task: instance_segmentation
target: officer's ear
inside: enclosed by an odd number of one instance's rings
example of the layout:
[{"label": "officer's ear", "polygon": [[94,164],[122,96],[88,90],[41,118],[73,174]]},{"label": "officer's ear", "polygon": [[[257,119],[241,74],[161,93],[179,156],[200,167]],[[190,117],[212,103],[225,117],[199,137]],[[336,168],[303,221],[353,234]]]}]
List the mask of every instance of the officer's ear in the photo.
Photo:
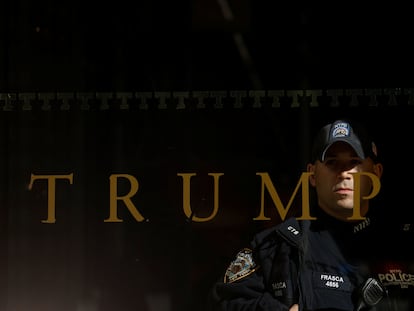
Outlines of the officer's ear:
[{"label": "officer's ear", "polygon": [[309,177],[309,181],[312,186],[315,187],[316,183],[315,176],[315,167],[316,165],[312,163],[308,163],[310,164],[307,164],[307,171],[308,173],[312,173]]},{"label": "officer's ear", "polygon": [[381,178],[381,177],[383,173],[383,165],[380,163],[374,163],[373,167],[373,171],[375,175],[379,178]]}]

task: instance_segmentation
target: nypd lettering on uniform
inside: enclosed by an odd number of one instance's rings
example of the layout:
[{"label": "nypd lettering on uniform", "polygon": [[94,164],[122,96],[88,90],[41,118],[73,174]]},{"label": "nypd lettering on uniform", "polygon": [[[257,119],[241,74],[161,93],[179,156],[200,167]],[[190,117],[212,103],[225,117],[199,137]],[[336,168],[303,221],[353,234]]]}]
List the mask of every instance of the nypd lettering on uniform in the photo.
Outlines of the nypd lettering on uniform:
[{"label": "nypd lettering on uniform", "polygon": [[356,233],[365,229],[369,226],[370,226],[371,222],[371,221],[367,216],[366,219],[363,221],[354,226],[354,228],[353,232]]}]

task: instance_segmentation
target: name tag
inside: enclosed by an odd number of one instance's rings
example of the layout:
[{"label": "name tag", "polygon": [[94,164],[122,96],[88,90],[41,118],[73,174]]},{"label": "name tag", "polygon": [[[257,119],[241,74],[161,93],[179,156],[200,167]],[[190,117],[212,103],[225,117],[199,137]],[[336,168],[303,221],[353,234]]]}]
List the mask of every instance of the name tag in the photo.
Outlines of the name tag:
[{"label": "name tag", "polygon": [[313,277],[313,283],[314,283],[316,287],[321,288],[337,290],[346,291],[350,291],[352,287],[350,282],[348,278],[345,276],[340,275],[336,274],[320,272],[314,272]]}]

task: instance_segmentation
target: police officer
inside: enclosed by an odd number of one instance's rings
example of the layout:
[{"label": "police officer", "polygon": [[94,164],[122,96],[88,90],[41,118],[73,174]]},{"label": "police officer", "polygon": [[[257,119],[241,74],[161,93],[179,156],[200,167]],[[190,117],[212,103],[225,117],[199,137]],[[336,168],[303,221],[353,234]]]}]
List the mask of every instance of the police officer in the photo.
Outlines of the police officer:
[{"label": "police officer", "polygon": [[[414,289],[413,262],[404,262],[403,255],[392,260],[383,254],[393,254],[393,250],[384,253],[384,223],[376,218],[369,208],[370,199],[378,193],[383,167],[377,156],[377,147],[364,128],[358,124],[349,120],[337,120],[321,128],[313,143],[312,160],[307,166],[307,170],[310,174],[309,181],[315,192],[315,207],[311,209],[312,219],[302,219],[298,217],[291,217],[279,224],[256,235],[249,246],[239,251],[224,273],[223,279],[215,283],[209,295],[209,310],[259,310],[268,311],[327,310],[357,311],[364,310],[387,310],[410,311],[414,310],[414,304],[411,300],[412,295],[401,291]],[[408,223],[394,231],[405,230]]]}]

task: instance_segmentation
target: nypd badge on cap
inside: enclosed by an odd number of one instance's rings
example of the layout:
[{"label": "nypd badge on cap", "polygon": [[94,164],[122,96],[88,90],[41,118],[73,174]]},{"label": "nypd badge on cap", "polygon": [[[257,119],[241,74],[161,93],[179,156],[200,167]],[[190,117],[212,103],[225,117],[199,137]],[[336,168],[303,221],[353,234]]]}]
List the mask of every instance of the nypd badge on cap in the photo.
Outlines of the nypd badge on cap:
[{"label": "nypd badge on cap", "polygon": [[252,250],[247,248],[242,249],[244,250],[239,251],[237,255],[236,254],[236,259],[232,261],[226,271],[224,278],[224,283],[231,283],[235,281],[239,280],[249,275],[255,271],[257,267],[253,259]]}]

